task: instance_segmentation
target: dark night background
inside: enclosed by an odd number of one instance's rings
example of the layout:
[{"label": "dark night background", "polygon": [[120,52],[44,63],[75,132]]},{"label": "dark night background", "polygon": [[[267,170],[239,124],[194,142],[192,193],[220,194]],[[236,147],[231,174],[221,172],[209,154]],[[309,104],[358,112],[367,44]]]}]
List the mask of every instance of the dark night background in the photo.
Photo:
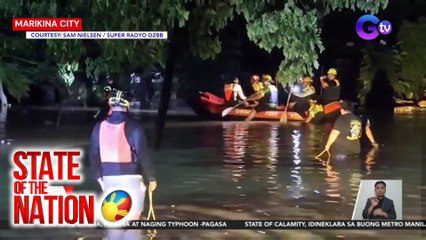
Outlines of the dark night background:
[{"label": "dark night background", "polygon": [[[388,46],[397,42],[398,28],[402,21],[415,21],[422,16],[426,16],[426,9],[417,7],[412,0],[406,1],[390,1],[387,9],[376,15],[380,20],[387,20],[391,22],[393,29],[391,34],[385,36],[381,35],[373,41],[367,41],[360,38],[355,32],[355,23],[365,12],[347,10],[329,14],[319,23],[322,29],[322,37],[325,50],[320,56],[320,67],[315,73],[316,87],[319,88],[319,74],[325,74],[328,68],[334,67],[339,70],[339,78],[342,83],[342,97],[357,101],[357,89],[360,85],[358,80],[360,63],[362,59],[362,49],[369,44],[377,44],[381,40],[385,40]],[[237,75],[243,78],[243,86],[248,92],[250,87],[248,80],[251,73],[261,74],[266,73],[274,76],[283,57],[281,51],[276,50],[269,53],[261,49],[248,39],[245,28],[245,21],[238,15],[221,33],[222,45],[222,52],[215,61],[204,61],[192,59],[189,65],[191,84],[195,88],[212,91],[220,94],[223,87],[223,81],[220,81],[220,73],[229,72],[230,76]],[[346,46],[350,42],[354,45]]]},{"label": "dark night background", "polygon": [[[179,97],[184,98],[188,95],[188,91],[193,92],[201,90],[207,90],[219,95],[223,95],[223,84],[228,81],[234,76],[238,75],[242,81],[243,88],[250,93],[249,78],[252,73],[262,74],[266,73],[274,76],[283,57],[282,52],[277,49],[269,53],[261,49],[248,39],[245,26],[245,20],[240,16],[236,16],[219,35],[222,41],[222,51],[215,60],[204,60],[194,57],[188,57],[188,51],[185,44],[178,45],[183,56],[178,56],[175,73],[183,73],[184,77],[180,77]],[[321,74],[325,74],[330,67],[338,68],[339,74],[338,78],[342,81],[342,98],[357,100],[357,91],[360,87],[359,74],[359,69],[362,58],[362,50],[369,44],[376,44],[383,39],[390,45],[397,43],[398,27],[404,20],[415,21],[420,17],[426,15],[425,1],[407,0],[392,0],[386,9],[376,16],[381,20],[389,20],[393,26],[392,33],[386,36],[380,35],[376,40],[368,41],[362,39],[355,33],[355,23],[359,17],[367,13],[359,11],[345,10],[341,12],[334,12],[325,16],[319,23],[322,33],[322,38],[325,49],[320,55],[320,67],[315,73],[315,85],[319,91],[319,83],[318,79]],[[24,104],[39,104],[43,94],[38,86],[33,86],[30,99],[25,100]],[[99,54],[100,49],[86,41],[86,46],[91,45],[88,49],[87,56],[93,56]],[[87,79],[84,72],[76,73],[78,79],[90,87],[91,81]],[[128,73],[118,73],[123,77],[128,79]],[[15,99],[10,98],[11,104],[16,104]],[[80,63],[84,70],[84,59]],[[349,47],[347,43],[354,43]],[[136,69],[142,72],[145,69]],[[225,79],[221,77],[225,74]]]}]

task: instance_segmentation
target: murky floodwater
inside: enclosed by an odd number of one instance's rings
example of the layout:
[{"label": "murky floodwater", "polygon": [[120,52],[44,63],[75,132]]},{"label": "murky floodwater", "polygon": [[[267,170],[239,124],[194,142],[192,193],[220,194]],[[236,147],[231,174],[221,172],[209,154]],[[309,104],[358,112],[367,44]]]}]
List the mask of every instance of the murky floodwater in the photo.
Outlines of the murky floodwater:
[{"label": "murky floodwater", "polygon": [[[377,152],[367,149],[361,158],[321,161],[313,158],[322,150],[331,127],[327,125],[316,126],[312,125],[289,124],[282,126],[277,123],[257,122],[250,123],[238,122],[196,122],[186,123],[172,122],[168,124],[163,149],[151,153],[158,167],[159,187],[155,195],[157,219],[192,219],[196,218],[231,219],[351,219],[359,184],[361,179],[403,179],[403,219],[424,219],[426,214],[421,211],[421,189],[426,188],[422,183],[422,172],[426,167],[421,161],[423,147],[422,140],[425,131],[426,114],[420,114],[413,116],[397,116],[394,122],[389,125],[376,128],[376,136],[383,145]],[[9,214],[8,207],[8,152],[12,146],[33,145],[40,145],[56,147],[87,147],[91,126],[70,126],[57,129],[51,128],[27,127],[8,131],[7,135],[15,140],[12,145],[0,145],[0,188],[0,219],[7,219]],[[382,231],[365,230],[359,231],[271,231],[266,233],[254,231],[182,231],[178,232],[160,231],[159,236],[189,236],[191,240],[201,236],[217,239],[222,237],[239,236],[258,238],[275,236],[284,239],[421,239],[420,231]],[[84,236],[101,236],[103,232],[94,230],[82,230],[78,231],[61,231],[60,234],[71,239]],[[49,232],[20,232],[3,229],[2,235],[21,239],[23,235],[28,236],[52,236]],[[96,185],[88,176],[85,184],[76,189],[96,189]],[[152,124],[147,122],[147,134],[149,139],[153,140]]]}]

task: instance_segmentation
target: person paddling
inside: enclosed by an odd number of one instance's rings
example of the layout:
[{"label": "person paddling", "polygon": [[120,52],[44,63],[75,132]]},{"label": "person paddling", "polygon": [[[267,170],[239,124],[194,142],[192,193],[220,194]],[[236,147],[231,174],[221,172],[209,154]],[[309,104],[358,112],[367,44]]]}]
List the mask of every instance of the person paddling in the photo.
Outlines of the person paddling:
[{"label": "person paddling", "polygon": [[278,91],[277,87],[273,84],[271,83],[273,82],[272,78],[270,79],[265,81],[264,84],[265,87],[257,94],[251,99],[250,100],[254,101],[258,101],[259,103],[258,105],[254,107],[249,115],[246,119],[246,121],[250,121],[255,117],[256,113],[261,111],[276,110],[278,106]]}]

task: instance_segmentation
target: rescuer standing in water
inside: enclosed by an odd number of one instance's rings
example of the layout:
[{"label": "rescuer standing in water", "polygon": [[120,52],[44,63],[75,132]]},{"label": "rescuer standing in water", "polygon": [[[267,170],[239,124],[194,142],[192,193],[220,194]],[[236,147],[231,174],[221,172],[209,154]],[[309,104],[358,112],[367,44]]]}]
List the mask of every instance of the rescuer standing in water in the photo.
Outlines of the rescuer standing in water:
[{"label": "rescuer standing in water", "polygon": [[[144,180],[149,181],[149,191],[154,191],[157,186],[153,165],[149,156],[147,142],[142,126],[130,117],[128,113],[131,97],[126,93],[119,90],[113,90],[109,102],[112,112],[105,120],[97,123],[94,128],[92,133],[90,147],[90,158],[93,178],[97,180],[105,194],[117,190],[122,190],[127,192],[132,198],[132,206],[130,210],[128,220],[140,220],[142,215],[146,191]],[[108,239],[141,239],[140,232],[136,230],[112,230],[108,232]]]},{"label": "rescuer standing in water", "polygon": [[[325,149],[328,153],[330,150],[332,145],[334,145],[334,152],[341,156],[348,156],[353,155],[360,154],[361,150],[361,144],[360,139],[362,135],[363,130],[362,124],[362,120],[357,116],[353,114],[353,107],[351,102],[346,100],[341,100],[341,116],[337,119],[329,136]],[[373,147],[378,147],[370,128],[369,120],[365,127],[366,134]]]}]

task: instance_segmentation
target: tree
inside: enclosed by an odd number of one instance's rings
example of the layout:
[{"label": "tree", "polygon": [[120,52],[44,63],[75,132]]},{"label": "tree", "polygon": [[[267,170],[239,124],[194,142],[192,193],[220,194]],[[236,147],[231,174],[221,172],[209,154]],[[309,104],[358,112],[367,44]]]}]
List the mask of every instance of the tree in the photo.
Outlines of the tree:
[{"label": "tree", "polygon": [[366,94],[370,91],[372,81],[375,73],[379,70],[384,70],[388,74],[391,85],[397,97],[402,97],[415,98],[419,97],[419,92],[426,88],[426,46],[424,43],[426,40],[426,22],[421,19],[417,22],[404,22],[401,27],[398,35],[399,43],[393,46],[384,45],[384,41],[377,45],[371,44],[364,49],[364,57],[362,62],[362,66],[360,70],[360,78],[364,86],[359,93],[360,98],[364,103]]},{"label": "tree", "polygon": [[[166,67],[166,73],[159,113],[159,122],[163,122],[168,106],[169,98],[174,71],[174,64],[178,59],[176,50],[178,42],[186,42],[186,47],[191,50],[191,53],[204,59],[214,58],[221,50],[221,42],[217,33],[237,14],[241,14],[247,22],[246,28],[249,39],[268,52],[275,48],[281,49],[284,56],[277,75],[279,81],[285,84],[290,83],[304,74],[310,73],[319,66],[318,55],[324,48],[320,36],[321,32],[318,25],[318,19],[332,11],[341,10],[345,8],[358,9],[375,13],[388,4],[387,0],[368,1],[342,0],[279,1],[269,0],[250,1],[246,0],[218,1],[190,0],[183,1],[177,0],[157,1],[99,0],[95,1],[71,0],[65,5],[58,5],[50,1],[42,1],[38,2],[22,1],[20,5],[13,1],[6,1],[0,4],[0,10],[4,11],[6,17],[18,16],[49,17],[82,16],[84,20],[83,26],[85,30],[100,31],[115,30],[119,29],[131,31],[148,30],[169,30],[168,48],[165,47],[165,41],[121,40],[102,40],[96,42],[101,46],[102,54],[98,59],[87,59],[87,73],[92,74],[100,65],[111,71],[127,71],[137,66],[147,67],[159,63]],[[74,40],[46,40],[47,58],[52,60],[59,64],[67,64],[79,58],[82,54],[82,41]]]},{"label": "tree", "polygon": [[389,46],[384,42],[382,40],[380,44],[375,43],[369,44],[363,51],[364,55],[362,61],[360,71],[360,78],[362,85],[362,87],[359,92],[358,95],[361,100],[361,104],[364,106],[367,94],[370,92],[372,86],[372,82],[375,78],[375,74],[380,71],[384,71],[386,72],[390,82],[389,83],[394,89],[395,93],[399,94],[404,93],[406,89],[409,85],[405,82],[400,80],[399,75],[401,67],[401,52],[397,46]]},{"label": "tree", "polygon": [[[213,58],[221,51],[221,42],[216,33],[221,29],[237,14],[242,14],[247,22],[247,33],[250,39],[263,49],[270,52],[275,48],[282,49],[285,58],[280,67],[278,76],[283,83],[290,83],[303,74],[310,73],[318,67],[318,55],[323,49],[318,21],[323,15],[346,8],[357,9],[374,13],[387,5],[388,1],[384,0],[377,1],[337,0],[307,1],[298,1],[290,0],[286,1],[270,0],[255,1],[233,0],[228,3],[221,1],[188,0],[184,1],[173,0],[169,1],[138,1],[134,2],[126,0],[110,1],[94,1],[72,0],[63,5],[58,5],[54,2],[48,1],[32,2],[23,0],[21,5],[17,5],[15,1],[6,1],[0,6],[0,10],[5,11],[5,16],[10,17],[15,15],[28,16],[58,17],[65,16],[82,16],[84,20],[84,30],[99,31],[125,29],[131,31],[150,30],[170,30],[176,27],[181,28],[186,27],[188,35],[189,47],[192,53],[204,59]],[[139,66],[150,65],[160,63],[164,66],[166,59],[166,52],[163,41],[119,40],[103,40],[98,42],[103,50],[103,54],[98,63],[105,62],[111,71],[121,71]],[[66,64],[79,58],[82,54],[82,42],[77,40],[46,40],[49,58],[60,64]]]},{"label": "tree", "polygon": [[307,1],[258,1],[251,3],[241,0],[239,1],[234,1],[237,12],[243,14],[247,22],[247,30],[249,38],[264,50],[271,52],[273,48],[278,48],[283,51],[284,59],[280,65],[277,76],[279,81],[285,85],[293,82],[301,76],[308,73],[312,74],[314,69],[318,69],[319,65],[318,60],[318,56],[324,49],[320,35],[321,31],[317,21],[325,15],[333,11],[339,11],[345,8],[364,11],[374,14],[387,6],[388,0],[373,1],[339,0]]},{"label": "tree", "polygon": [[414,95],[413,97],[418,97],[419,90],[423,91],[426,87],[426,44],[425,46],[426,38],[426,17],[414,23],[406,22],[402,25],[398,35],[401,43],[400,47],[403,54],[401,57],[401,68],[400,79],[401,79],[409,83],[409,85],[405,92],[401,92],[407,96]]}]

